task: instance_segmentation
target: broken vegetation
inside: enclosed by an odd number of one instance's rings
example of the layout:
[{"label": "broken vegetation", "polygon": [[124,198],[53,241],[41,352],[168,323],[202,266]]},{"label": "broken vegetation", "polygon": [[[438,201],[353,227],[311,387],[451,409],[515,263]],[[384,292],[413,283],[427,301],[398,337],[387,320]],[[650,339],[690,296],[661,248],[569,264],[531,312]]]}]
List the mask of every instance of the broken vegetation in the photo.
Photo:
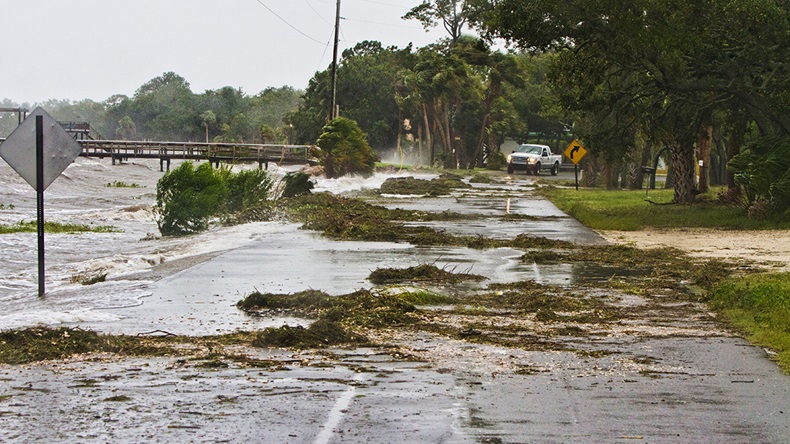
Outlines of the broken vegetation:
[{"label": "broken vegetation", "polygon": [[483,276],[463,272],[459,273],[439,268],[431,264],[424,264],[406,268],[382,268],[374,270],[367,279],[374,284],[384,284],[414,282],[453,283],[457,283],[470,280],[479,282],[488,279]]},{"label": "broken vegetation", "polygon": [[460,176],[448,173],[445,173],[437,178],[430,180],[416,179],[413,177],[400,177],[387,179],[381,186],[379,190],[379,194],[410,195],[417,195],[438,196],[450,194],[453,190],[457,189],[472,188],[469,184],[465,183]]}]

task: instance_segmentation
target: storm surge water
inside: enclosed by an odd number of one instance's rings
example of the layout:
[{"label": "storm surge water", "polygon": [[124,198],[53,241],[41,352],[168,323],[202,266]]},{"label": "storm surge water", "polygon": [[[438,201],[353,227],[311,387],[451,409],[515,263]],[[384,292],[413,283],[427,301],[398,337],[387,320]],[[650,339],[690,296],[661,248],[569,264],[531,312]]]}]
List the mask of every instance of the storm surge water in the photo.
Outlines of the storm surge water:
[{"label": "storm surge water", "polygon": [[[68,325],[107,329],[115,325],[125,325],[134,330],[140,310],[129,310],[154,299],[158,292],[168,294],[159,282],[168,276],[174,289],[189,287],[190,279],[173,281],[173,275],[229,251],[271,238],[292,237],[297,231],[293,224],[278,222],[263,222],[227,227],[218,226],[205,233],[177,238],[159,236],[154,209],[156,198],[156,183],[163,175],[156,160],[138,160],[113,166],[109,160],[79,158],[45,191],[45,221],[51,222],[113,228],[107,231],[46,234],[46,296],[37,297],[37,233],[0,234],[0,330],[38,325]],[[0,224],[9,225],[36,219],[36,196],[34,190],[5,163],[0,161]],[[388,177],[378,175],[365,179],[356,177],[319,181],[315,190],[339,193],[366,188],[376,188]],[[225,271],[209,268],[208,274],[220,279]],[[289,171],[281,168],[273,173],[281,176]],[[209,294],[217,294],[218,289],[204,288]]]},{"label": "storm surge water", "polygon": [[[0,277],[0,330],[38,325],[79,327],[103,332],[134,334],[163,331],[182,335],[209,335],[306,322],[276,315],[251,317],[236,308],[236,303],[252,292],[293,293],[314,288],[338,296],[373,286],[367,278],[377,268],[403,268],[423,264],[483,275],[487,280],[473,288],[482,289],[488,284],[532,280],[547,284],[570,285],[579,273],[569,264],[540,266],[522,261],[523,251],[511,248],[473,249],[456,246],[414,246],[407,243],[332,240],[287,221],[257,222],[234,226],[216,225],[204,233],[181,237],[160,237],[155,218],[156,184],[163,175],[156,160],[138,160],[113,166],[109,160],[79,158],[45,192],[46,221],[112,228],[95,231],[46,235],[46,296],[37,297],[36,233],[0,234],[2,270]],[[468,214],[469,218],[409,223],[456,235],[511,239],[523,234],[596,243],[600,238],[545,200],[532,195],[532,182],[519,180],[492,185],[478,184],[439,197],[378,195],[371,203],[406,210]],[[0,223],[7,225],[36,219],[36,193],[4,163],[0,165]],[[394,171],[368,177],[316,178],[315,192],[349,193],[378,188],[387,178],[409,175],[425,179],[436,178],[435,174]],[[280,178],[293,168],[273,168],[272,173]],[[503,218],[507,213],[529,217]],[[257,167],[247,164],[233,169]]]}]

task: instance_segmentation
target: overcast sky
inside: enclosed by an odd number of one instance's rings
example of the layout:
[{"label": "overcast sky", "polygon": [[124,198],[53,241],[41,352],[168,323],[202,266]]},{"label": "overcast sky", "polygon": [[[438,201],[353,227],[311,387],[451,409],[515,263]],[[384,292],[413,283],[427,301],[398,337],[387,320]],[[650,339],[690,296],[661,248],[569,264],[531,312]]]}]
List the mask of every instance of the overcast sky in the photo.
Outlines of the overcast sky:
[{"label": "overcast sky", "polygon": [[[0,57],[0,98],[28,104],[54,99],[103,101],[114,94],[132,95],[144,82],[172,70],[186,79],[195,93],[230,85],[251,96],[268,87],[290,86],[303,90],[314,73],[327,68],[332,61],[332,45],[336,0],[0,0],[0,12],[3,41]],[[426,33],[418,21],[405,21],[400,18],[421,0],[341,0],[341,22],[340,51],[364,40],[376,40],[387,46],[404,47],[411,42],[418,48],[446,36],[441,27]]]}]

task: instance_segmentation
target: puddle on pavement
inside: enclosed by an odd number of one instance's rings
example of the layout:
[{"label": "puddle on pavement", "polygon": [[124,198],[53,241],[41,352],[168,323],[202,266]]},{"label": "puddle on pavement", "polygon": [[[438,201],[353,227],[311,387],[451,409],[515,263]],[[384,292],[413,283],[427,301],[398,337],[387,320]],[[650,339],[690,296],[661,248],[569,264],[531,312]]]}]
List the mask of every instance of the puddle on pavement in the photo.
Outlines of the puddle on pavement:
[{"label": "puddle on pavement", "polygon": [[404,198],[374,198],[371,202],[388,208],[427,212],[451,212],[478,216],[465,220],[420,222],[406,224],[412,226],[426,226],[439,231],[445,231],[451,234],[463,236],[479,235],[500,240],[513,238],[526,232],[533,236],[559,240],[567,240],[584,244],[593,244],[605,242],[598,234],[566,215],[550,202],[523,191],[514,193],[512,189],[486,189],[474,188],[447,197],[431,198],[410,197]]}]

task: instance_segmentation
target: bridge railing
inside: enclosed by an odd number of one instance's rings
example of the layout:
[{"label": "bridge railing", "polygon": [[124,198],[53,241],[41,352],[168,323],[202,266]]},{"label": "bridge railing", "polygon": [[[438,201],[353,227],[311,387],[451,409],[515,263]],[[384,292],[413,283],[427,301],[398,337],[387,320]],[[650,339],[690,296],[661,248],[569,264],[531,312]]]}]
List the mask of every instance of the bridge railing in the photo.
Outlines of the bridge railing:
[{"label": "bridge railing", "polygon": [[82,156],[95,157],[105,157],[110,156],[121,157],[187,159],[219,159],[227,161],[309,161],[311,145],[249,144],[229,143],[173,142],[155,141],[84,140],[80,140],[83,150]]}]

